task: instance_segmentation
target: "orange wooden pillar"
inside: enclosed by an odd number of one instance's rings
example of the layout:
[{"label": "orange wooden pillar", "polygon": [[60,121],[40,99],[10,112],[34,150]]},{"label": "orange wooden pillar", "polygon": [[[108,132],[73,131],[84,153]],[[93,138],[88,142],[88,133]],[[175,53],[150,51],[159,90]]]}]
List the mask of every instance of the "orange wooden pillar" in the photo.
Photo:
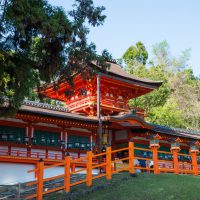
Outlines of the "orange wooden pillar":
[{"label": "orange wooden pillar", "polygon": [[37,175],[38,179],[37,192],[37,200],[42,200],[43,198],[43,184],[44,170],[44,162],[41,158],[41,160],[39,160],[38,167],[38,177]]},{"label": "orange wooden pillar", "polygon": [[64,161],[65,163],[64,168],[65,166],[64,171],[64,190],[67,192],[71,191],[70,190],[70,156],[69,155],[65,157],[65,161]]},{"label": "orange wooden pillar", "polygon": [[171,151],[173,154],[174,169],[174,174],[179,174],[179,164],[178,157],[178,153],[180,150],[180,142],[181,142],[183,141],[179,138],[176,138],[172,144],[171,145]]},{"label": "orange wooden pillar", "polygon": [[92,184],[92,151],[88,151],[90,152],[87,152],[87,173],[86,175],[87,179],[87,183],[86,181],[87,186],[91,186]]},{"label": "orange wooden pillar", "polygon": [[74,162],[72,162],[71,166],[71,170],[74,174],[76,166]]},{"label": "orange wooden pillar", "polygon": [[159,143],[159,139],[161,139],[161,137],[157,134],[155,135],[153,135],[153,137],[150,141],[150,147],[152,151],[153,155],[154,174],[160,174],[158,163],[158,150],[160,146]]},{"label": "orange wooden pillar", "polygon": [[174,172],[175,174],[179,174],[179,168],[178,155],[179,149],[173,149],[171,150],[173,154],[173,156],[174,168]]},{"label": "orange wooden pillar", "polygon": [[134,162],[134,143],[133,142],[129,142],[129,172],[130,174],[134,174],[135,173]]},{"label": "orange wooden pillar", "polygon": [[110,147],[106,147],[106,179],[109,180],[112,178],[112,172],[110,171],[112,171],[111,156],[111,147],[109,146]]},{"label": "orange wooden pillar", "polygon": [[[39,167],[39,162],[36,162],[35,167],[35,169],[38,169]],[[38,179],[38,172],[37,171],[33,172],[35,173],[35,178]]]},{"label": "orange wooden pillar", "polygon": [[198,175],[198,171],[197,158],[197,152],[191,152],[192,162],[193,175],[196,175],[194,176]]},{"label": "orange wooden pillar", "polygon": [[160,174],[158,163],[158,150],[159,146],[151,146],[152,152],[153,152],[153,156],[154,170],[154,174]]},{"label": "orange wooden pillar", "polygon": [[197,156],[198,152],[199,154],[199,149],[197,145],[199,145],[199,144],[197,141],[195,144],[190,147],[190,151],[192,160],[192,163],[193,175],[196,175],[194,176],[198,175],[198,171]]}]

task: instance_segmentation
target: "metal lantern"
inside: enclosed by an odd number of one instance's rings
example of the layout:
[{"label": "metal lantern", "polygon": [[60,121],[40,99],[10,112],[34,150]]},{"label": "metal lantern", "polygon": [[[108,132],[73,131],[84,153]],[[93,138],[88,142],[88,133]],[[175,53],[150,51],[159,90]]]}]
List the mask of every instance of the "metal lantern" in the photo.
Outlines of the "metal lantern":
[{"label": "metal lantern", "polygon": [[60,143],[61,148],[64,149],[65,149],[65,141],[63,140],[61,140]]},{"label": "metal lantern", "polygon": [[80,148],[80,143],[79,142],[75,142],[74,145],[75,148]]},{"label": "metal lantern", "polygon": [[24,137],[24,141],[27,145],[29,142],[29,137],[27,136]]},{"label": "metal lantern", "polygon": [[151,139],[150,142],[150,147],[159,147],[159,140],[157,139]]},{"label": "metal lantern", "polygon": [[199,150],[199,149],[197,145],[194,145],[190,146],[190,152],[197,152],[198,154]]},{"label": "metal lantern", "polygon": [[42,136],[41,139],[41,143],[45,144],[46,142],[46,140],[44,136]]},{"label": "metal lantern", "polygon": [[175,150],[174,149],[180,150],[180,143],[178,142],[173,142],[175,143],[171,143],[171,150]]},{"label": "metal lantern", "polygon": [[85,143],[81,143],[80,146],[81,150],[82,150],[86,149],[86,144]]},{"label": "metal lantern", "polygon": [[55,141],[52,137],[50,140],[51,145],[52,144],[56,143],[55,142]]},{"label": "metal lantern", "polygon": [[20,136],[19,135],[16,139],[18,143],[21,143],[22,140]]},{"label": "metal lantern", "polygon": [[162,137],[158,134],[153,134],[148,132],[147,134],[149,139],[150,137],[150,148],[155,147],[159,148],[160,147],[159,142],[159,141],[161,138]]},{"label": "metal lantern", "polygon": [[3,141],[7,141],[8,137],[6,134],[2,134],[1,138],[2,138]]},{"label": "metal lantern", "polygon": [[36,144],[37,142],[36,138],[34,137],[31,138],[32,144]]},{"label": "metal lantern", "polygon": [[87,143],[86,146],[87,150],[91,150],[92,145],[89,143]]},{"label": "metal lantern", "polygon": [[179,137],[177,138],[172,138],[168,141],[171,142],[171,152],[172,150],[176,150],[180,151],[180,143],[183,142]]},{"label": "metal lantern", "polygon": [[14,135],[13,134],[9,134],[9,141],[14,141]]},{"label": "metal lantern", "polygon": [[68,149],[72,149],[73,148],[73,144],[71,143],[67,143],[67,147]]}]

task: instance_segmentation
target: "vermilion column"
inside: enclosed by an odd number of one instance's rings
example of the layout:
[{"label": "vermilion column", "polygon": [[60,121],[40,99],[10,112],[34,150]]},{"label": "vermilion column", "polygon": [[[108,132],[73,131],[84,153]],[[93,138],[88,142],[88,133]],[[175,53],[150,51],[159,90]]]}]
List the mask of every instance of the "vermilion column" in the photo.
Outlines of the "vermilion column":
[{"label": "vermilion column", "polygon": [[192,163],[193,175],[198,175],[198,168],[197,159],[197,155],[199,152],[198,148],[193,148],[191,147],[190,151],[192,159]]},{"label": "vermilion column", "polygon": [[28,123],[28,126],[26,130],[27,132],[26,131],[27,136],[26,134],[27,137],[28,135],[29,141],[27,145],[27,156],[30,157],[31,157],[31,143],[32,143],[31,139],[33,136],[33,128],[31,123]]},{"label": "vermilion column", "polygon": [[151,146],[152,152],[153,152],[153,156],[154,170],[154,174],[159,174],[160,173],[158,165],[158,150],[159,146]]},{"label": "vermilion column", "polygon": [[174,172],[175,174],[179,174],[179,166],[178,157],[178,153],[180,149],[176,148],[177,149],[171,149],[171,150],[173,154],[174,168]]},{"label": "vermilion column", "polygon": [[158,150],[160,146],[159,144],[159,140],[160,136],[159,135],[155,135],[157,136],[154,136],[154,138],[150,140],[150,147],[152,151],[153,155],[153,162],[154,170],[154,174],[160,174],[158,163]]}]

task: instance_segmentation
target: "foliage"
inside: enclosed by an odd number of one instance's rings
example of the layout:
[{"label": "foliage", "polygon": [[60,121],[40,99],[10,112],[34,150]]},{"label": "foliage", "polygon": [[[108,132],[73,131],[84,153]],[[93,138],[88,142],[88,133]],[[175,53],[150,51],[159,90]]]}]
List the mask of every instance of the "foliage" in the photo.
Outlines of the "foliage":
[{"label": "foliage", "polygon": [[43,82],[49,82],[56,79],[60,80],[64,79],[72,84],[73,80],[71,75],[76,72],[83,72],[83,68],[89,65],[90,62],[95,60],[100,63],[102,67],[107,67],[105,60],[110,58],[110,54],[104,50],[101,56],[96,54],[96,48],[94,43],[88,44],[87,37],[89,30],[88,26],[98,26],[103,24],[106,16],[101,13],[106,9],[103,7],[95,7],[92,0],[76,0],[72,10],[66,14],[62,8],[52,6],[45,0],[6,0],[4,7],[4,14],[1,13],[0,30],[0,93],[1,97],[7,96],[9,98],[10,106],[9,110],[13,113],[18,109],[24,98],[28,97],[35,98],[32,94],[33,89],[40,86]]},{"label": "foliage", "polygon": [[129,105],[144,108],[148,113],[147,120],[151,122],[174,127],[178,127],[197,130],[200,129],[200,82],[199,78],[195,77],[191,68],[189,68],[187,62],[189,59],[190,53],[190,49],[181,52],[180,56],[176,57],[172,55],[171,56],[170,47],[166,40],[156,44],[155,44],[152,51],[153,57],[150,61],[148,66],[142,63],[139,65],[134,65],[133,61],[135,60],[135,54],[130,52],[128,48],[127,52],[121,57],[124,59],[124,55],[128,52],[130,53],[128,58],[133,60],[128,61],[124,61],[125,65],[125,69],[130,73],[136,76],[153,80],[162,80],[163,82],[162,86],[158,89],[148,94],[142,96],[136,99],[130,100]]}]

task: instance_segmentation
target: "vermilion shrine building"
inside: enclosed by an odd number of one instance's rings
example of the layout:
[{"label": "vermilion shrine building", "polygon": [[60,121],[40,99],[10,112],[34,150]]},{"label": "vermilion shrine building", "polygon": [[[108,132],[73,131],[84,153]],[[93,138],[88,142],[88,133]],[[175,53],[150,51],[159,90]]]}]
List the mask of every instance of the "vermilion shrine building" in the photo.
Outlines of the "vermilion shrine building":
[{"label": "vermilion shrine building", "polygon": [[[25,101],[14,118],[0,118],[0,162],[5,164],[9,162],[20,163],[24,163],[16,158],[23,157],[27,159],[32,158],[43,158],[48,160],[48,162],[53,162],[53,160],[62,159],[68,151],[72,157],[79,157],[84,155],[86,151],[91,149],[94,153],[103,150],[104,146],[110,144],[114,150],[127,145],[130,139],[134,140],[136,146],[147,147],[151,138],[159,138],[160,148],[170,151],[171,144],[175,141],[180,141],[181,151],[188,152],[192,144],[196,144],[200,137],[200,133],[198,132],[173,128],[152,124],[145,121],[146,112],[140,108],[134,108],[130,109],[128,105],[129,100],[148,93],[160,87],[163,82],[152,81],[134,77],[125,72],[120,66],[112,62],[108,71],[104,71],[93,63],[93,67],[96,68],[96,72],[84,79],[80,74],[77,74],[74,80],[74,86],[73,90],[66,80],[56,84],[56,91],[54,83],[46,85],[38,91],[42,95],[53,99],[62,101],[66,103],[66,107],[62,107],[41,103],[29,101]],[[72,95],[67,95],[66,90],[74,92]],[[6,109],[8,103],[5,101],[4,106],[0,109]],[[99,130],[99,124],[102,125],[102,134]]]}]

